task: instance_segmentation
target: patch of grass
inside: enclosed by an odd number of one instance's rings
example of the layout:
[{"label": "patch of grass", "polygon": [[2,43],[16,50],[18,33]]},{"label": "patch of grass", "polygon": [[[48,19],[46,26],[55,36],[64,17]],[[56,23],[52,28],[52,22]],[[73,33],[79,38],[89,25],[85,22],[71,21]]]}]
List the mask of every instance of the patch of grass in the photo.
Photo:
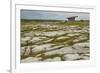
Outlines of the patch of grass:
[{"label": "patch of grass", "polygon": [[63,24],[69,26],[70,26],[74,25],[72,26],[77,26],[82,28],[88,26],[89,26],[89,22],[85,21],[86,22],[78,21],[74,21],[72,22],[67,22]]}]

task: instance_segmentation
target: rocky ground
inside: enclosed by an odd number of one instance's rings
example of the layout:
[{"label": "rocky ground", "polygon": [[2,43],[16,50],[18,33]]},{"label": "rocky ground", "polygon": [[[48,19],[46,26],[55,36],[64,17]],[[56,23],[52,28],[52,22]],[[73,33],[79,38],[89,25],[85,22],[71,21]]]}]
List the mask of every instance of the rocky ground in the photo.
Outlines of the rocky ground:
[{"label": "rocky ground", "polygon": [[68,22],[64,23],[54,22],[27,22],[23,23],[20,24],[22,24],[21,27],[21,54],[20,52],[21,58],[21,63],[32,62],[45,61],[49,62],[54,61],[65,61],[82,60],[88,60],[90,55],[89,48],[89,23],[87,22]]}]

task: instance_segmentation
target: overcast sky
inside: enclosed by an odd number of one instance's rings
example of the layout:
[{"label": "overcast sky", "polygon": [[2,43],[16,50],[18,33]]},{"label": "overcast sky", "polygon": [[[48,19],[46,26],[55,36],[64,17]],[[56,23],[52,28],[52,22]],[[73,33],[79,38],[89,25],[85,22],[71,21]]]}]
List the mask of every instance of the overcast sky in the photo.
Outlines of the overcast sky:
[{"label": "overcast sky", "polygon": [[49,20],[66,20],[67,17],[75,16],[79,16],[75,19],[78,20],[89,20],[89,13],[85,13],[73,12],[58,12],[50,11],[46,11],[40,10],[42,11],[36,10],[21,10],[21,19],[36,19]]}]

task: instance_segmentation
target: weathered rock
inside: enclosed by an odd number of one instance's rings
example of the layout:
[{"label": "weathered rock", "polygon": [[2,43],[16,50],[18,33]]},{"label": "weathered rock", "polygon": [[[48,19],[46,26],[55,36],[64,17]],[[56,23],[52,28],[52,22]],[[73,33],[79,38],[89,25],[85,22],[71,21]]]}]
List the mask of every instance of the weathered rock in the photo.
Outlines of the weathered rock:
[{"label": "weathered rock", "polygon": [[54,56],[53,61],[61,61],[61,57],[55,57]]},{"label": "weathered rock", "polygon": [[80,42],[80,39],[75,39],[74,38],[73,43]]},{"label": "weathered rock", "polygon": [[77,52],[78,53],[88,53],[90,51],[89,48],[89,43],[77,43],[73,45],[73,47]]},{"label": "weathered rock", "polygon": [[83,28],[81,33],[89,33],[89,27],[85,27]]},{"label": "weathered rock", "polygon": [[89,53],[85,53],[79,56],[82,58],[80,59],[87,60],[90,58],[90,54]]},{"label": "weathered rock", "polygon": [[25,37],[21,38],[21,44],[23,45],[27,44],[28,41],[30,41],[31,37]]},{"label": "weathered rock", "polygon": [[89,48],[84,48],[82,49],[76,49],[77,51],[77,53],[86,53],[90,52]]},{"label": "weathered rock", "polygon": [[39,28],[37,27],[33,27],[32,31],[33,30],[35,30]]},{"label": "weathered rock", "polygon": [[35,45],[33,49],[32,48],[32,53],[37,53],[41,52],[46,51],[46,49],[51,47],[53,45],[51,44],[46,44],[42,45]]},{"label": "weathered rock", "polygon": [[24,56],[28,56],[29,55],[31,51],[31,47],[29,46],[27,46],[25,52]]},{"label": "weathered rock", "polygon": [[21,63],[27,63],[34,62],[41,61],[42,58],[38,57],[30,57],[26,58],[22,60],[21,59]]},{"label": "weathered rock", "polygon": [[58,54],[60,55],[68,53],[74,53],[78,52],[73,49],[74,48],[69,47],[66,47],[58,49],[50,51],[49,51],[45,53],[44,52],[45,56],[48,56]]},{"label": "weathered rock", "polygon": [[42,35],[50,37],[58,36],[62,35],[67,33],[64,31],[51,31],[53,32],[50,31],[48,32],[43,32]]},{"label": "weathered rock", "polygon": [[21,45],[26,45],[28,43],[26,41],[22,41],[21,39]]},{"label": "weathered rock", "polygon": [[50,58],[46,59],[43,61],[50,62],[53,60]]},{"label": "weathered rock", "polygon": [[52,41],[54,39],[50,39],[43,41],[43,42],[47,43]]},{"label": "weathered rock", "polygon": [[89,48],[89,43],[85,42],[87,43],[77,43],[73,45],[73,48],[78,49]]},{"label": "weathered rock", "polygon": [[77,30],[81,30],[81,28],[76,26],[66,26],[68,27],[67,30],[68,32],[72,33]]},{"label": "weathered rock", "polygon": [[41,37],[34,37],[29,41],[33,43],[34,43],[38,41],[42,40]]},{"label": "weathered rock", "polygon": [[[24,23],[28,25],[21,25],[24,27],[21,27],[21,56],[22,58],[21,62],[30,62],[45,61],[49,62],[53,61],[70,60],[85,60],[89,59],[89,54],[90,56],[89,51],[90,53],[89,48],[89,27],[85,26],[76,26],[76,23],[74,27],[73,23],[72,25],[61,25],[59,24],[63,22],[40,22],[34,23],[32,20],[32,23]],[[30,56],[34,56],[35,57],[30,57]],[[69,21],[68,23],[70,24]]]},{"label": "weathered rock", "polygon": [[29,32],[24,34],[24,36],[31,37],[35,36],[34,35],[34,32],[32,31]]},{"label": "weathered rock", "polygon": [[84,56],[90,56],[90,54],[89,53],[85,53]]},{"label": "weathered rock", "polygon": [[48,58],[43,61],[49,62],[60,61],[61,61],[61,57],[56,57],[52,58]]},{"label": "weathered rock", "polygon": [[87,56],[81,56],[81,59],[85,60],[89,60],[89,57]]},{"label": "weathered rock", "polygon": [[74,30],[74,33],[81,33],[83,31],[81,30]]},{"label": "weathered rock", "polygon": [[59,37],[55,40],[62,40],[70,38],[66,36],[62,36],[60,37]]},{"label": "weathered rock", "polygon": [[87,33],[89,32],[89,26],[85,27],[82,29],[85,33]]},{"label": "weathered rock", "polygon": [[53,44],[51,44],[51,46],[47,48],[46,47],[46,51],[56,50],[61,48],[65,46],[63,45],[56,45],[56,46]]},{"label": "weathered rock", "polygon": [[81,36],[76,39],[72,41],[74,42],[74,43],[83,41],[87,40],[88,37],[85,36]]},{"label": "weathered rock", "polygon": [[69,34],[66,35],[70,37],[76,36],[79,36],[81,34],[79,33],[71,33]]},{"label": "weathered rock", "polygon": [[80,58],[81,57],[77,54],[67,54],[63,56],[63,60],[76,60]]},{"label": "weathered rock", "polygon": [[22,57],[23,56],[25,52],[25,47],[21,47],[20,53]]}]

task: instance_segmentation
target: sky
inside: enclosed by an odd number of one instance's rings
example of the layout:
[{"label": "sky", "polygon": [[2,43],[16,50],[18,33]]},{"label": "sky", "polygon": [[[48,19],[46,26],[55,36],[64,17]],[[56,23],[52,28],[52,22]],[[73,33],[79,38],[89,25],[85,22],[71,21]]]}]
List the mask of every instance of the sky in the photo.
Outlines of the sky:
[{"label": "sky", "polygon": [[50,11],[36,10],[21,10],[21,19],[37,19],[41,20],[39,19],[44,20],[67,20],[67,17],[75,16],[79,16],[75,19],[78,20],[89,20],[89,13],[85,13],[73,12],[62,12],[58,11],[60,12],[56,11],[58,12]]}]

